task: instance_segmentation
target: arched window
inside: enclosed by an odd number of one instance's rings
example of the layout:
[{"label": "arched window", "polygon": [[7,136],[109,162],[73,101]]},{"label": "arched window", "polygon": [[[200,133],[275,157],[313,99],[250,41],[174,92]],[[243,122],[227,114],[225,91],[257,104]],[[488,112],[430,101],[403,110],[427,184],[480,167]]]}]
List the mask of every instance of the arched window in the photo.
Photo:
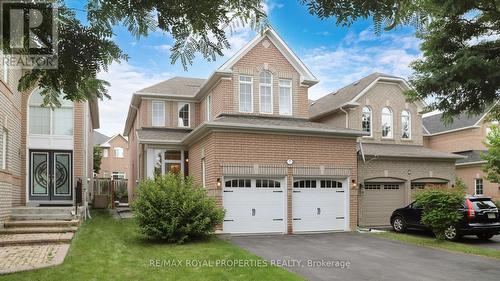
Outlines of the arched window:
[{"label": "arched window", "polygon": [[260,74],[260,112],[263,113],[272,113],[273,111],[272,85],[272,74],[268,71],[262,71]]},{"label": "arched window", "polygon": [[29,103],[29,134],[48,135],[62,135],[69,136],[73,135],[73,104],[71,101],[60,99],[59,101],[62,106],[53,109],[48,106],[43,106],[43,98],[41,94],[41,90],[37,90],[30,96]]},{"label": "arched window", "polygon": [[362,131],[366,132],[370,134],[371,137],[372,135],[372,112],[370,108],[366,106],[362,108]]},{"label": "arched window", "polygon": [[411,137],[411,116],[409,111],[405,110],[403,110],[401,114],[401,135],[403,139],[410,139]]},{"label": "arched window", "polygon": [[382,132],[382,137],[385,138],[392,138],[393,136],[393,115],[392,110],[388,107],[384,107],[382,110],[381,124],[382,124],[381,128]]}]

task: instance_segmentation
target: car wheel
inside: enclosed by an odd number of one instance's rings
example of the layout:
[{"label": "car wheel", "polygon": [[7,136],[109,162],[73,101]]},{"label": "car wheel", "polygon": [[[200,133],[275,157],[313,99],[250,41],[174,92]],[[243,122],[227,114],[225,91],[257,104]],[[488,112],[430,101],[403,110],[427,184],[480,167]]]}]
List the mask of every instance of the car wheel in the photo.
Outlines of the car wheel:
[{"label": "car wheel", "polygon": [[392,228],[393,226],[394,231],[401,233],[406,231],[407,226],[405,221],[403,217],[399,216],[398,216],[393,220],[392,224]]},{"label": "car wheel", "polygon": [[494,236],[491,234],[478,234],[477,237],[481,240],[485,241],[488,240]]},{"label": "car wheel", "polygon": [[460,239],[461,237],[457,228],[453,224],[446,229],[444,233],[446,239],[452,241],[456,241]]}]

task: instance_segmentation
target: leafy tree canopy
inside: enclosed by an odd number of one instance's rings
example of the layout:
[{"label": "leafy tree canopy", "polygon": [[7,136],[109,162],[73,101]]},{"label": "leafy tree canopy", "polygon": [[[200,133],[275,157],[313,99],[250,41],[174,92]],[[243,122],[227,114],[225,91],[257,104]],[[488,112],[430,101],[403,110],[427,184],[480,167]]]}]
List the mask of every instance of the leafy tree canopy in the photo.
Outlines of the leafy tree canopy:
[{"label": "leafy tree canopy", "polygon": [[496,125],[491,126],[491,130],[487,136],[485,144],[488,149],[487,153],[482,154],[481,156],[486,162],[483,167],[483,170],[486,174],[486,179],[491,182],[500,183],[500,128]]}]

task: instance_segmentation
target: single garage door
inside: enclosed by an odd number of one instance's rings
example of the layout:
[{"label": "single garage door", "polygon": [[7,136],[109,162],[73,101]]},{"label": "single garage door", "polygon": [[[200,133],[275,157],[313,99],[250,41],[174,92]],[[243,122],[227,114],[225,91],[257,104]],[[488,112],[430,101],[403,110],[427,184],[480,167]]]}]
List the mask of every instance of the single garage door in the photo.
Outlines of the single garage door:
[{"label": "single garage door", "polygon": [[286,232],[285,185],[286,181],[282,178],[265,179],[255,178],[224,178],[223,195],[223,205],[226,210],[226,214],[223,224],[223,231],[227,233],[268,233],[277,232],[282,233]]},{"label": "single garage door", "polygon": [[404,184],[398,183],[366,183],[362,191],[361,210],[361,217],[360,224],[363,226],[383,226],[390,225],[390,216],[395,209],[405,206],[405,199]]},{"label": "single garage door", "polygon": [[293,215],[293,232],[314,231],[333,231],[346,229],[346,197],[347,179],[296,179],[294,183],[292,199]]}]

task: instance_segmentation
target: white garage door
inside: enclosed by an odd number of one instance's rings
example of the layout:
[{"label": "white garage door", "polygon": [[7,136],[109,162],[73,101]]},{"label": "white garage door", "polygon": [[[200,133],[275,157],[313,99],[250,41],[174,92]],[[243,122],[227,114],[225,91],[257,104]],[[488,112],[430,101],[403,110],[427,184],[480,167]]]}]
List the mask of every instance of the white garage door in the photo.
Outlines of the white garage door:
[{"label": "white garage door", "polygon": [[226,214],[223,224],[223,231],[227,233],[266,233],[277,232],[281,233],[286,232],[285,183],[285,179],[262,179],[240,178],[224,178],[223,195],[223,205],[226,210]]},{"label": "white garage door", "polygon": [[345,230],[347,217],[346,211],[347,179],[298,179],[294,181],[292,201],[293,213],[293,228],[294,232],[309,231],[326,231]]},{"label": "white garage door", "polygon": [[390,216],[395,209],[405,206],[405,197],[404,184],[396,183],[366,183],[362,189],[361,212],[360,225],[365,226],[386,226],[390,225]]}]

